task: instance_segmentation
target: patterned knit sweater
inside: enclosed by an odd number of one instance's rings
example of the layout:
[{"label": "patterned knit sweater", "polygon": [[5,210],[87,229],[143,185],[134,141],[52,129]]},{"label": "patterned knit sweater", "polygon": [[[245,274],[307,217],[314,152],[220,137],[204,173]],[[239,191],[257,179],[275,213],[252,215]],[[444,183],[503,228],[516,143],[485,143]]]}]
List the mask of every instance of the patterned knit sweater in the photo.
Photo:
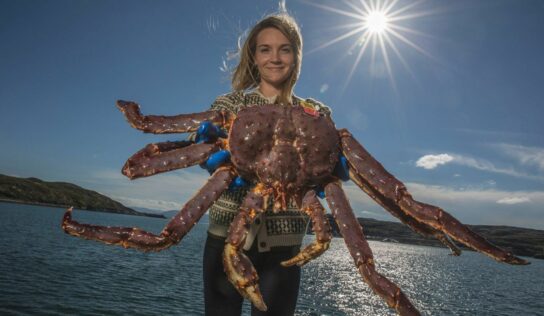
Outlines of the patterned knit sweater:
[{"label": "patterned knit sweater", "polygon": [[[258,216],[250,227],[244,248],[246,250],[250,249],[254,242],[257,242],[257,249],[261,252],[269,251],[275,247],[288,246],[300,246],[306,231],[309,219],[307,215],[299,211],[294,203],[290,203],[287,210],[276,213],[272,212],[273,201],[270,201],[267,210]],[[210,222],[208,232],[217,237],[227,237],[227,232],[232,221],[238,212],[244,197],[247,193],[247,189],[226,190],[210,208],[209,215]],[[276,97],[268,98],[262,95],[258,90],[248,92],[235,92],[219,96],[210,107],[214,110],[226,110],[236,114],[240,109],[246,106],[271,104],[275,102]],[[301,102],[309,104],[322,113],[330,114],[329,108],[312,99],[303,100],[293,95],[292,99],[295,106],[299,106]]]}]

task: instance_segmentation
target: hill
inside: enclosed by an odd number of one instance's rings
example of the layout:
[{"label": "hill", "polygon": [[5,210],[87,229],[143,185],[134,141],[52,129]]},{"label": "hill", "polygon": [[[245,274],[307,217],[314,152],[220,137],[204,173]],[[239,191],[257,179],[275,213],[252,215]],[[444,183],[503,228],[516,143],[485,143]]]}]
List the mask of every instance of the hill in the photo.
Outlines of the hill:
[{"label": "hill", "polygon": [[[525,256],[544,259],[544,231],[532,229],[506,226],[476,225],[466,225],[472,230],[481,235],[494,244],[504,249],[506,249],[520,256]],[[429,246],[445,247],[439,241],[433,238],[426,238],[414,232],[407,226],[401,223],[397,222],[382,221],[368,218],[357,218],[362,227],[365,235],[370,240],[375,240]],[[335,237],[341,237],[338,227],[332,216],[333,215],[327,214],[330,223]],[[469,250],[462,246],[460,248],[464,250]]]},{"label": "hill", "polygon": [[162,215],[139,212],[127,207],[120,203],[112,199],[97,192],[85,189],[74,184],[63,182],[49,182],[34,178],[20,178],[0,174],[0,201],[61,207],[67,207],[72,206],[79,209],[141,216],[163,217]]}]

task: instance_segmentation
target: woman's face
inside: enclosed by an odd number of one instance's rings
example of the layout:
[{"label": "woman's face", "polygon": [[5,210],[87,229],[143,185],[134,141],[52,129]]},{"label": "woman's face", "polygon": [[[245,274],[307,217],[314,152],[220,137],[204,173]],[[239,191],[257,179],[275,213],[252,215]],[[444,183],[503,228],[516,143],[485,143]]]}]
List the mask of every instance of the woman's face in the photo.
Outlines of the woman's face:
[{"label": "woman's face", "polygon": [[287,37],[283,35],[280,31],[275,28],[270,27],[264,29],[257,35],[256,40],[255,63],[258,68],[261,80],[260,85],[270,85],[276,89],[280,89],[285,81],[290,75],[294,67],[295,58],[293,48]]}]

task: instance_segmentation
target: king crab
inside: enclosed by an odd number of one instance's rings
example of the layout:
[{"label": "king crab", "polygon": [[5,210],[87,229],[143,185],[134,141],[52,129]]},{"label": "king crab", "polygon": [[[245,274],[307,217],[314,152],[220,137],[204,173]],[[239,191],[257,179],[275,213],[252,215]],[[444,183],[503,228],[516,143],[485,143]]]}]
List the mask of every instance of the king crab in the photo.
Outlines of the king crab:
[{"label": "king crab", "polygon": [[[100,226],[78,223],[72,219],[72,209],[67,210],[62,221],[63,230],[71,235],[144,251],[159,251],[179,243],[207,210],[238,176],[255,185],[249,191],[230,227],[223,255],[225,273],[237,290],[260,310],[267,309],[259,290],[257,273],[250,261],[242,251],[250,225],[260,213],[265,211],[270,197],[274,198],[274,211],[284,210],[291,199],[312,221],[316,239],[294,257],[281,263],[283,266],[304,265],[328,249],[331,238],[331,230],[316,192],[324,193],[325,197],[356,266],[366,283],[401,315],[420,315],[398,286],[376,271],[372,252],[339,181],[350,179],[380,205],[416,232],[436,238],[449,247],[455,256],[461,253],[449,237],[498,261],[516,265],[529,263],[493,245],[440,208],[414,200],[402,183],[384,169],[357,141],[346,129],[337,130],[329,115],[320,113],[305,102],[300,106],[263,105],[243,108],[235,115],[229,112],[213,111],[173,116],[142,116],[137,103],[118,101],[117,105],[132,126],[147,133],[186,133],[212,127],[211,132],[204,133],[204,142],[181,141],[150,144],[130,157],[121,172],[131,179],[147,176],[217,160],[216,156],[231,156],[220,160],[206,184],[187,202],[158,235],[137,228]],[[217,126],[228,130],[228,137],[224,138]]]}]

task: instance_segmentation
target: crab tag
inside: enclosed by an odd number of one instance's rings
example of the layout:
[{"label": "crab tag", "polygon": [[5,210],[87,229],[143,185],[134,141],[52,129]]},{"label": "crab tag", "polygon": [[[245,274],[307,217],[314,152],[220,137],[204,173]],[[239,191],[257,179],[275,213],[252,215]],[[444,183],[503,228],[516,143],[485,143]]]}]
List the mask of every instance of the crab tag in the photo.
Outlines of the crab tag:
[{"label": "crab tag", "polygon": [[315,106],[310,103],[305,101],[301,101],[300,104],[302,106],[305,113],[312,116],[319,116],[319,112],[315,107]]}]

